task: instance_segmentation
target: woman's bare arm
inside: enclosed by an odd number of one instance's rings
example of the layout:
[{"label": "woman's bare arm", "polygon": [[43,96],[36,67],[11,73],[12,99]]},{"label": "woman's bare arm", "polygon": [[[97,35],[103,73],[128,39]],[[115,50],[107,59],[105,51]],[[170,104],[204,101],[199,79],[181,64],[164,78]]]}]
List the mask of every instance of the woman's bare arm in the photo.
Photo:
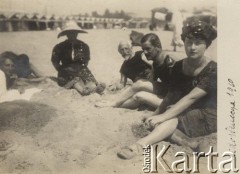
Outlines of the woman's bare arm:
[{"label": "woman's bare arm", "polygon": [[44,74],[43,76],[42,72],[39,71],[36,66],[35,66],[31,63],[29,63],[30,67],[31,70],[33,74],[37,77],[44,77]]},{"label": "woman's bare arm", "polygon": [[[207,93],[207,92],[197,87],[195,87],[192,91],[181,99],[173,106],[167,110],[162,114],[157,115],[155,116],[160,116],[158,121],[155,122],[163,122],[170,119],[175,117],[179,115],[181,113],[187,109],[193,104],[201,98],[204,97]],[[148,118],[150,119],[146,121],[148,121],[152,118]]]}]

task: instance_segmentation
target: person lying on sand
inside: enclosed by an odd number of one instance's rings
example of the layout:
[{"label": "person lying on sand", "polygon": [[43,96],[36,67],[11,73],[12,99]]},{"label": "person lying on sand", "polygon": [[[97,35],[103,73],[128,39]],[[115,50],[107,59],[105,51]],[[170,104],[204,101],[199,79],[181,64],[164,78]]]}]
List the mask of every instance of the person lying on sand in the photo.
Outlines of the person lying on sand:
[{"label": "person lying on sand", "polygon": [[84,42],[77,39],[78,33],[88,33],[82,30],[75,22],[71,21],[66,25],[65,29],[58,34],[58,38],[62,36],[67,36],[67,40],[64,41],[58,44],[53,48],[51,61],[53,65],[58,72],[58,85],[64,87],[68,89],[72,88],[77,90],[81,95],[88,95],[91,93],[96,92],[102,94],[105,88],[105,84],[101,83],[98,83],[91,72],[87,67],[90,59],[90,53],[89,46]]},{"label": "person lying on sand", "polygon": [[151,107],[156,108],[160,105],[163,97],[167,95],[169,80],[169,76],[171,69],[175,61],[170,56],[163,52],[160,40],[157,35],[153,33],[149,33],[144,36],[141,41],[143,51],[147,59],[153,61],[152,70],[149,80],[145,79],[140,79],[136,81],[133,85],[123,91],[117,99],[113,101],[101,101],[95,104],[98,107],[117,107],[133,109],[138,108],[142,104],[146,104]]},{"label": "person lying on sand", "polygon": [[14,73],[14,63],[12,59],[6,55],[5,55],[1,57],[0,62],[0,104],[1,102],[17,100],[21,99],[25,100],[29,100],[34,93],[41,91],[40,89],[36,88],[27,89],[27,90],[19,88],[18,90],[14,89],[11,89],[17,77]]},{"label": "person lying on sand", "polygon": [[12,83],[12,88],[17,88],[22,87],[22,89],[27,86],[31,85],[35,86],[41,83],[42,82],[46,81],[47,77],[44,76],[43,73],[38,70],[38,68],[31,63],[28,56],[26,54],[22,54],[18,55],[13,52],[9,51],[7,51],[0,54],[0,59],[4,58],[5,57],[11,58],[11,61],[12,59],[14,65],[12,74],[13,73],[12,77],[15,76],[14,81],[13,85]]},{"label": "person lying on sand", "polygon": [[0,56],[0,58],[3,57],[8,57],[12,59],[14,63],[14,72],[18,77],[19,78],[29,78],[27,79],[36,78],[40,78],[45,76],[38,70],[36,66],[35,66],[30,62],[29,58],[26,54],[22,54],[18,55],[13,52],[9,51],[5,51],[7,52],[3,52]]},{"label": "person lying on sand", "polygon": [[[146,145],[151,145],[157,143],[170,137],[174,141],[182,145],[187,145],[193,149],[197,148],[199,144],[191,138],[208,135],[217,131],[217,63],[208,59],[204,54],[206,50],[217,36],[216,30],[210,25],[202,21],[195,19],[191,19],[183,28],[181,37],[184,43],[187,58],[181,60],[175,63],[172,69],[169,91],[161,104],[155,112],[153,116],[146,117],[144,123],[153,131],[145,137],[140,139],[134,144],[122,149],[121,151],[117,153],[118,157],[125,159],[129,159],[142,152],[142,147]],[[171,106],[169,109],[165,106]],[[179,95],[173,95],[177,93]]]}]

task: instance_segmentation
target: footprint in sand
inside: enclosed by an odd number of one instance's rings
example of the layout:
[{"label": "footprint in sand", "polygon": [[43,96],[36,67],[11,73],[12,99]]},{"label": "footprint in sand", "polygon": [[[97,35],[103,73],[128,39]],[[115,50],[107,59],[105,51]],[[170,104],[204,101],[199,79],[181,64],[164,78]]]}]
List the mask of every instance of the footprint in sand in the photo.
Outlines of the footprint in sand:
[{"label": "footprint in sand", "polygon": [[12,144],[11,144],[4,140],[1,140],[0,143],[0,151],[5,151],[9,149],[11,146],[12,148]]}]

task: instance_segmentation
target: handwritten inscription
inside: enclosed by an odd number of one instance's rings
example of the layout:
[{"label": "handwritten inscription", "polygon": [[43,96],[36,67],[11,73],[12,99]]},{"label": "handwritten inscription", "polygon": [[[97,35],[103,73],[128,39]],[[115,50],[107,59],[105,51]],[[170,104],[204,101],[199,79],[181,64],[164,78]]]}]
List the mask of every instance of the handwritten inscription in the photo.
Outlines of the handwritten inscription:
[{"label": "handwritten inscription", "polygon": [[235,93],[237,92],[236,87],[232,79],[228,79],[227,95],[229,96],[230,100],[229,107],[230,105],[229,118],[229,125],[225,128],[228,132],[229,138],[229,151],[236,153],[236,124],[235,120],[236,112],[237,108],[236,107]]}]

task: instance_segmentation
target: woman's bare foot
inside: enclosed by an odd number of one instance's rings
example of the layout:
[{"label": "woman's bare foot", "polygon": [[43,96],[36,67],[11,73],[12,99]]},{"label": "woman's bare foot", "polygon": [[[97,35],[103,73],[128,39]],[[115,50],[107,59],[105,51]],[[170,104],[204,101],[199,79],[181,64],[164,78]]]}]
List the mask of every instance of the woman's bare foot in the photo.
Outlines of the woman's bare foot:
[{"label": "woman's bare foot", "polygon": [[138,155],[141,155],[143,150],[141,145],[136,143],[134,144],[133,145],[121,148],[121,149],[117,154],[118,157],[125,160],[129,160]]},{"label": "woman's bare foot", "polygon": [[200,142],[199,142],[196,148],[194,149],[198,152],[205,152],[205,153],[209,152],[211,145],[213,148],[215,152],[217,149],[216,144],[210,144],[210,142],[205,140],[204,140]]},{"label": "woman's bare foot", "polygon": [[194,152],[198,147],[199,145],[199,141],[198,143],[194,138],[191,138],[186,135],[182,132],[179,130],[177,128],[170,138],[170,140],[174,142],[179,145],[184,146],[190,147]]},{"label": "woman's bare foot", "polygon": [[196,141],[196,140],[192,140],[194,141],[188,142],[188,146],[194,151],[198,150],[196,151],[198,151],[199,142]]}]

